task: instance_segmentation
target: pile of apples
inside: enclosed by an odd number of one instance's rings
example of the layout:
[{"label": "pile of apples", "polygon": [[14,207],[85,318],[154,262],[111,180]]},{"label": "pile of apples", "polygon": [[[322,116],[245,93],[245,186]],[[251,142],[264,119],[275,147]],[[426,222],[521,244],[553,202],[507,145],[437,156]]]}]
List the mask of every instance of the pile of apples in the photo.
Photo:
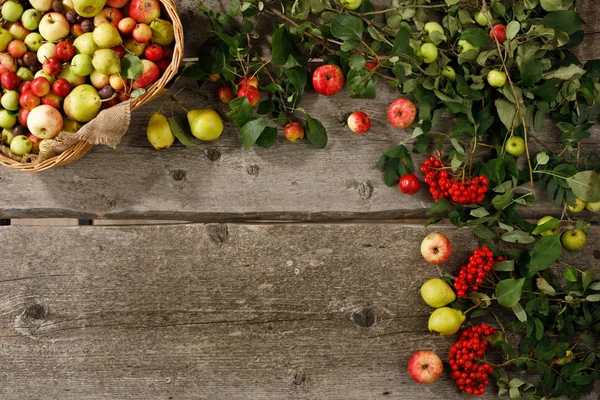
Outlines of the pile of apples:
[{"label": "pile of apples", "polygon": [[10,0],[3,3],[0,10],[4,23],[0,30],[0,83],[2,87],[0,102],[0,126],[3,130],[0,143],[9,147],[12,154],[18,156],[39,152],[41,141],[52,139],[62,131],[75,132],[85,123],[96,117],[100,111],[142,93],[146,87],[157,81],[170,64],[173,52],[174,30],[171,22],[162,18],[159,0]]}]

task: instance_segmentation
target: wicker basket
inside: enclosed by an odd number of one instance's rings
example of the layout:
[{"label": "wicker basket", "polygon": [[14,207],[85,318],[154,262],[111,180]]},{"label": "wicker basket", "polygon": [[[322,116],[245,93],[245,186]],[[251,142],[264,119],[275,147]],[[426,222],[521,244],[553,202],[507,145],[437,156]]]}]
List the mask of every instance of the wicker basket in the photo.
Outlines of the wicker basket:
[{"label": "wicker basket", "polygon": [[[162,7],[162,17],[164,18],[166,14],[173,25],[174,30],[175,44],[171,63],[159,80],[147,88],[144,94],[131,100],[131,111],[135,110],[147,103],[162,95],[165,91],[165,86],[173,77],[176,73],[183,58],[184,51],[183,32],[181,21],[177,13],[176,6],[173,0],[159,0]],[[66,150],[61,154],[38,163],[22,163],[0,154],[0,164],[5,166],[13,170],[29,172],[37,172],[58,166],[69,164],[83,157],[94,145],[84,141],[80,141]],[[0,0],[1,5],[6,0]]]}]

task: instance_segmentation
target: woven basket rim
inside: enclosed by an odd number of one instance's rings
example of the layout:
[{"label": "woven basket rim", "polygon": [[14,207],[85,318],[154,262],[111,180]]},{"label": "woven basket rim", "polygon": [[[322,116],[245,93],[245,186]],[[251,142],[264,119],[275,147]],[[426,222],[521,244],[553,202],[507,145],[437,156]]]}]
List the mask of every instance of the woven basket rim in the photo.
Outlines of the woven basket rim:
[{"label": "woven basket rim", "polygon": [[[159,80],[149,86],[141,96],[131,99],[130,106],[130,110],[133,111],[150,102],[164,93],[166,84],[174,77],[178,70],[183,58],[184,52],[184,45],[183,28],[174,0],[158,0],[164,12],[160,14],[163,19],[166,15],[173,25],[175,40],[175,45],[171,62]],[[0,165],[16,171],[33,172],[38,172],[77,161],[91,149],[94,145],[81,140],[60,154],[39,163],[25,163],[17,161],[0,153]],[[6,0],[0,0],[0,5],[4,3]]]}]

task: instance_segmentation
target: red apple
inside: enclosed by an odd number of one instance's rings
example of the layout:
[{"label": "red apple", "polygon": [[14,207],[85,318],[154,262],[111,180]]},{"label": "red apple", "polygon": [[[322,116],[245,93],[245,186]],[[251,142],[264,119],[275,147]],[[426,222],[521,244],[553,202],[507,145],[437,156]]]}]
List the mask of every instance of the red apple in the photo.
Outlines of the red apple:
[{"label": "red apple", "polygon": [[416,116],[416,108],[414,104],[409,100],[404,98],[399,98],[392,102],[388,109],[388,119],[390,123],[394,126],[398,128],[406,128],[411,125],[414,120]]},{"label": "red apple", "polygon": [[6,27],[14,39],[24,40],[27,35],[32,32],[30,30],[26,29],[20,21],[15,21],[17,22],[12,22],[8,23]]},{"label": "red apple", "polygon": [[139,43],[148,43],[152,38],[152,31],[149,25],[143,23],[139,23],[135,28],[132,33],[132,37]]},{"label": "red apple", "polygon": [[207,74],[207,79],[211,82],[218,82],[222,78],[220,74],[218,73]]},{"label": "red apple", "polygon": [[39,76],[32,81],[31,88],[31,92],[38,97],[42,97],[46,95],[50,92],[50,82],[45,77],[41,76]]},{"label": "red apple", "polygon": [[85,32],[82,27],[81,24],[72,24],[71,27],[70,32],[72,36],[76,38],[84,34]]},{"label": "red apple", "polygon": [[156,62],[161,74],[162,74],[166,71],[169,66],[172,60],[164,58]]},{"label": "red apple", "polygon": [[365,68],[369,69],[370,70],[374,69],[377,65],[377,62],[375,61],[370,61],[365,63]]},{"label": "red apple", "polygon": [[163,57],[163,47],[157,44],[149,44],[144,51],[145,57],[151,61],[155,62],[161,60]]},{"label": "red apple", "polygon": [[431,264],[440,264],[446,261],[451,256],[452,250],[452,246],[450,240],[445,235],[438,233],[431,233],[425,237],[421,244],[421,253],[425,260]]},{"label": "red apple", "polygon": [[122,46],[114,46],[116,47],[112,47],[111,50],[115,51],[121,59],[126,55],[126,51],[125,50]]},{"label": "red apple", "polygon": [[353,113],[348,117],[347,122],[349,128],[352,131],[359,134],[366,133],[370,128],[371,123],[368,115],[363,112],[359,111]]},{"label": "red apple", "polygon": [[32,148],[31,153],[38,153],[39,151],[39,145],[43,139],[41,139],[31,133],[30,132],[27,136],[32,143]]},{"label": "red apple", "polygon": [[291,142],[296,142],[300,140],[304,137],[305,131],[302,125],[298,122],[294,122],[287,124],[284,128],[284,136]]},{"label": "red apple", "polygon": [[322,95],[329,96],[336,94],[344,85],[344,76],[340,67],[333,64],[326,65],[323,65],[319,67],[313,72],[312,81],[313,86],[316,92]]},{"label": "red apple", "polygon": [[[17,70],[17,64],[15,60],[10,54],[6,53],[0,53],[0,74],[2,74],[8,72],[16,72]],[[34,53],[35,62],[37,63],[37,58]]]},{"label": "red apple", "polygon": [[160,17],[160,4],[158,0],[132,0],[129,6],[129,10],[128,15],[133,18],[139,23],[149,24],[155,19]]},{"label": "red apple", "polygon": [[24,108],[28,110],[31,110],[36,107],[40,104],[40,98],[30,91],[26,91],[28,92],[21,93],[19,101],[22,108]]},{"label": "red apple", "polygon": [[27,52],[27,48],[25,44],[22,40],[16,39],[10,42],[7,49],[9,53],[12,57],[16,59],[20,58]]},{"label": "red apple", "polygon": [[43,72],[49,75],[54,76],[58,75],[61,71],[62,70],[62,66],[61,62],[58,58],[54,57],[50,57],[45,60],[42,66]]},{"label": "red apple", "polygon": [[253,75],[254,76],[246,77],[241,77],[236,80],[236,85],[240,88],[244,87],[246,85],[255,86],[253,87],[258,88],[259,84],[257,77]]},{"label": "red apple", "polygon": [[12,90],[16,89],[19,86],[20,82],[20,78],[15,72],[9,71],[4,73],[0,76],[0,81],[2,85],[3,88],[7,90]]},{"label": "red apple", "polygon": [[155,63],[149,60],[143,59],[141,61],[143,65],[143,72],[141,76],[134,81],[133,85],[133,89],[144,88],[148,86],[157,81],[160,75],[160,71]]},{"label": "red apple", "polygon": [[403,175],[400,179],[399,184],[399,188],[403,193],[408,194],[413,194],[418,191],[420,187],[420,183],[416,175],[412,173]]},{"label": "red apple", "polygon": [[26,92],[31,91],[31,81],[23,81],[19,86],[18,91],[21,95],[22,94]]},{"label": "red apple", "polygon": [[408,362],[408,371],[411,378],[416,382],[420,384],[429,384],[434,382],[439,379],[443,371],[443,365],[441,359],[434,353],[430,351],[419,351],[412,355]]},{"label": "red apple", "polygon": [[75,48],[71,42],[65,41],[61,41],[56,45],[55,52],[55,56],[58,60],[63,61],[70,61],[74,57],[75,53]]},{"label": "red apple", "polygon": [[39,138],[44,139],[54,138],[62,130],[63,122],[63,118],[59,110],[48,105],[40,105],[32,110],[30,114],[31,119],[28,127],[31,133]]},{"label": "red apple", "polygon": [[229,87],[223,87],[218,90],[218,96],[221,101],[226,104],[230,104],[229,103],[234,97],[233,90]]},{"label": "red apple", "polygon": [[130,0],[107,0],[106,2],[106,6],[114,8],[120,9],[126,6],[129,1]]},{"label": "red apple", "polygon": [[242,97],[246,97],[250,103],[251,106],[253,107],[259,103],[260,99],[260,93],[256,87],[248,85],[245,86],[247,87],[240,88],[238,91],[237,96],[238,98]]},{"label": "red apple", "polygon": [[497,39],[500,44],[504,43],[507,39],[506,32],[506,26],[501,24],[495,24],[490,32],[490,38],[493,40]]},{"label": "red apple", "polygon": [[49,93],[41,98],[41,103],[47,105],[48,105],[59,110],[62,109],[63,99],[63,97],[58,95],[57,94],[53,92],[49,92]]},{"label": "red apple", "polygon": [[115,28],[119,28],[118,27],[119,22],[124,18],[123,12],[118,9],[109,7],[103,9],[100,13],[95,16],[93,20],[94,26],[97,26],[103,23],[107,22],[112,24]]},{"label": "red apple", "polygon": [[[18,120],[20,124],[26,127],[28,126],[28,116],[30,112],[30,110],[29,109],[21,108],[19,111],[18,116]],[[22,93],[21,96],[23,95]]]},{"label": "red apple", "polygon": [[118,25],[117,27],[120,33],[124,35],[131,35],[137,24],[136,20],[130,17],[126,17],[119,21]]},{"label": "red apple", "polygon": [[52,85],[52,91],[57,95],[63,97],[67,95],[70,91],[71,89],[71,85],[67,79],[63,78],[58,78]]}]

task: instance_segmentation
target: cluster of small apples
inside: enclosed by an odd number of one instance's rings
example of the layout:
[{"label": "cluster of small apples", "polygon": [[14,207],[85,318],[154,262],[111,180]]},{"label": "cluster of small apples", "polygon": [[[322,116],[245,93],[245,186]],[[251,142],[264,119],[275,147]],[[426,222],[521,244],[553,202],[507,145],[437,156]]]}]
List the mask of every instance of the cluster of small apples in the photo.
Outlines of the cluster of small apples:
[{"label": "cluster of small apples", "polygon": [[[145,88],[158,80],[170,64],[173,50],[174,32],[172,22],[160,18],[161,10],[159,0],[9,0],[2,3],[1,14],[5,24],[0,30],[0,82],[3,88],[1,100],[0,123],[3,144],[8,145],[13,155],[20,156],[39,151],[41,141],[52,139],[62,131],[73,132],[97,116],[101,109],[110,107],[129,98],[132,90]],[[142,68],[136,79],[129,80],[121,77],[122,67],[121,59],[128,53],[140,58]]]},{"label": "cluster of small apples", "polygon": [[[539,232],[540,236],[546,236],[556,234],[561,234],[561,242],[564,248],[568,250],[575,251],[579,250],[584,247],[587,241],[587,236],[584,231],[571,226],[561,232],[559,219],[549,216],[544,216],[537,223],[538,228],[546,224],[548,226],[552,226],[552,228]],[[585,210],[592,212],[600,212],[600,202],[586,202],[575,196],[575,205],[567,204],[566,206],[568,211],[572,213],[579,213]]]},{"label": "cluster of small apples", "polygon": [[[442,26],[436,22],[428,22],[424,26],[421,38],[423,42],[417,50],[417,54],[425,64],[430,64],[434,62],[438,59],[439,52],[438,47],[442,42],[447,40]],[[489,26],[491,21],[492,27],[489,34],[491,39],[501,44],[507,40],[506,29],[505,25],[498,23],[494,23],[494,17],[491,11],[488,10],[484,12],[480,11],[476,12],[474,17],[478,24],[484,27]],[[494,69],[489,72],[487,76],[487,80],[490,86],[500,88],[506,84],[507,78],[505,72]],[[477,54],[480,52],[480,47],[475,46],[466,40],[462,39],[458,41],[458,53],[473,52]],[[441,72],[441,76],[451,81],[456,78],[456,71],[449,65],[443,68]]]}]

